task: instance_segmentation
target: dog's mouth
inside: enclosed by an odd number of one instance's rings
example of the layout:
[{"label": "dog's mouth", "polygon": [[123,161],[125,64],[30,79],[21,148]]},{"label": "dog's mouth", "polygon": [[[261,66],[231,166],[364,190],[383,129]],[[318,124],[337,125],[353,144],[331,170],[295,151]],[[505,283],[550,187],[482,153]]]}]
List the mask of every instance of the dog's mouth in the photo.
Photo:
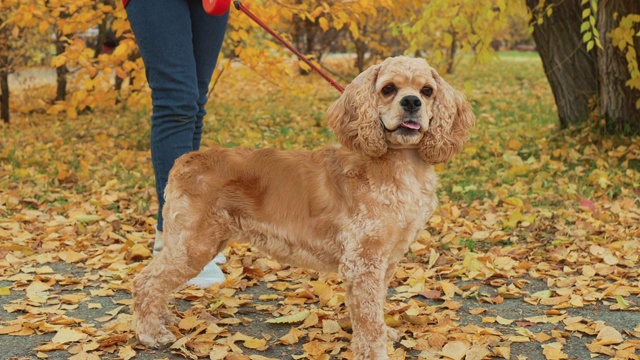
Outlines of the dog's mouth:
[{"label": "dog's mouth", "polygon": [[401,123],[394,129],[387,129],[385,126],[385,130],[389,132],[403,131],[408,132],[413,132],[417,131],[418,132],[421,130],[422,126],[419,122],[412,120],[406,120]]}]

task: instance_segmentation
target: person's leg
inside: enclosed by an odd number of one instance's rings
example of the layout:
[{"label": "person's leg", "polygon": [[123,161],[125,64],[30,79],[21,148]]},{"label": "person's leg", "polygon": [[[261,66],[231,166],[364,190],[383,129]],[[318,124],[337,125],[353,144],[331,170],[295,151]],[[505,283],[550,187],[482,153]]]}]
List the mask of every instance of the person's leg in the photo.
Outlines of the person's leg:
[{"label": "person's leg", "polygon": [[[158,0],[154,1],[134,0],[127,7],[127,13],[145,64],[147,76],[152,93],[153,115],[152,113],[151,149],[159,207],[156,238],[154,245],[154,253],[159,252],[163,246],[162,236],[163,224],[164,191],[167,183],[169,172],[177,158],[186,153],[199,149],[208,81],[196,65],[193,31],[205,31],[199,27],[194,28],[192,22],[192,12],[195,4],[202,7],[201,2],[197,0]],[[196,279],[198,285],[215,283],[224,281],[224,275],[213,261]],[[210,79],[222,41],[223,33],[216,37],[218,44],[209,51],[213,61],[204,69],[209,72],[206,77]],[[217,27],[218,31],[224,33],[224,28]],[[201,90],[204,86],[204,98]],[[203,50],[198,50],[199,57]],[[221,19],[213,22],[219,24]],[[226,16],[223,20],[226,27]]]},{"label": "person's leg", "polygon": [[191,19],[193,38],[193,44],[194,56],[196,64],[196,72],[198,88],[198,98],[197,102],[198,108],[196,119],[193,141],[193,149],[197,151],[200,147],[200,143],[202,135],[203,119],[206,113],[205,106],[207,102],[207,95],[211,79],[222,45],[228,20],[229,12],[222,16],[211,16],[204,11],[201,1],[190,1],[191,11]]},{"label": "person's leg", "polygon": [[[191,19],[192,27],[194,56],[196,64],[196,69],[198,89],[198,98],[197,102],[198,108],[193,139],[193,150],[199,150],[202,136],[203,120],[206,113],[205,106],[208,100],[207,96],[211,79],[222,45],[228,21],[229,12],[221,16],[212,16],[206,13],[200,1],[190,2],[191,8]],[[200,277],[207,278],[212,278],[216,276],[216,270],[207,266]],[[213,259],[214,263],[221,264],[227,262],[225,257],[221,252]]]},{"label": "person's leg", "polygon": [[198,109],[198,97],[197,78],[192,39],[190,0],[147,1],[133,0],[127,7],[127,13],[145,64],[147,77],[152,93],[152,101],[153,109],[151,131],[151,150],[159,207],[157,230],[163,231],[162,209],[164,204],[164,189],[166,185],[169,171],[178,157],[193,150],[193,140]]}]

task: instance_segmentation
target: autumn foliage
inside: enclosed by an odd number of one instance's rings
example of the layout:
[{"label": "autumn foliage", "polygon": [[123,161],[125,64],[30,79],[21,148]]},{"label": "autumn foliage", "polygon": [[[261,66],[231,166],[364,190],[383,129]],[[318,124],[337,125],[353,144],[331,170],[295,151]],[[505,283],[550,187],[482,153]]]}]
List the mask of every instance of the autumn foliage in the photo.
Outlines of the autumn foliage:
[{"label": "autumn foliage", "polygon": [[[525,354],[539,354],[529,359],[585,358],[594,354],[634,360],[640,334],[637,322],[619,323],[604,316],[609,312],[633,315],[639,309],[640,209],[640,143],[636,140],[611,138],[586,129],[556,131],[552,97],[537,55],[506,54],[499,63],[477,66],[446,79],[464,90],[479,117],[467,147],[449,164],[439,166],[441,206],[396,272],[386,310],[386,322],[404,335],[390,350],[393,359],[452,359],[513,358]],[[20,356],[96,358],[115,357],[128,359],[149,351],[137,343],[131,330],[130,281],[149,260],[156,212],[148,140],[149,125],[146,112],[106,110],[71,118],[41,114],[20,118],[6,131],[0,154],[0,208],[4,217],[0,224],[0,339],[17,339],[30,344],[17,352]],[[281,359],[283,353],[309,359],[349,359],[348,341],[350,329],[340,280],[334,275],[317,273],[276,263],[248,246],[233,244],[224,251],[230,260],[223,268],[229,279],[220,289],[185,289],[178,292],[175,310],[183,319],[173,330],[180,340],[156,356],[208,357],[212,359]],[[288,148],[315,148],[335,141],[323,121],[323,113],[339,94],[319,77],[295,75],[296,81],[287,92],[247,67],[235,67],[220,79],[206,118],[204,148],[211,144]],[[345,67],[344,59],[331,59],[330,66]]]},{"label": "autumn foliage", "polygon": [[[134,109],[149,107],[142,62],[126,18],[126,13],[120,0],[48,1],[28,1],[6,0],[0,6],[3,13],[0,41],[8,45],[0,51],[5,58],[1,67],[6,75],[38,64],[56,69],[57,81],[54,94],[51,87],[38,89],[40,96],[10,99],[10,108],[15,112],[45,112],[53,115],[62,113],[71,118],[84,111],[109,107],[119,104]],[[356,1],[285,1],[274,3],[255,1],[245,4],[253,12],[311,58],[320,61],[329,53],[356,53],[356,59],[346,67],[360,71],[373,62],[394,54],[407,53],[427,56],[432,64],[444,70],[453,71],[455,53],[476,53],[481,62],[488,60],[493,53],[490,44],[494,39],[511,40],[505,31],[509,19],[518,18],[524,22],[526,8],[517,1],[490,1],[479,7],[474,1],[465,1],[451,8],[446,1],[431,2],[427,5],[415,0],[391,1],[360,0]],[[231,9],[231,16],[222,56],[214,78],[231,67],[233,59],[254,70],[258,75],[287,88],[283,75],[290,76],[306,69],[306,65],[291,66],[291,55],[241,12]],[[343,69],[327,69],[337,76],[345,75]],[[382,29],[378,24],[386,24]]]},{"label": "autumn foliage", "polygon": [[[392,359],[554,359],[600,357],[637,360],[640,349],[640,325],[634,320],[640,308],[640,139],[609,136],[593,125],[558,130],[553,98],[539,58],[535,53],[503,53],[496,60],[488,33],[498,31],[500,41],[515,43],[520,35],[504,30],[527,13],[520,1],[462,1],[450,8],[439,1],[364,1],[246,2],[247,6],[306,53],[311,54],[344,85],[372,60],[405,51],[425,56],[472,102],[478,121],[464,150],[449,164],[438,166],[440,207],[397,270],[384,317],[403,337],[388,349]],[[130,281],[150,259],[157,207],[149,149],[149,95],[142,65],[120,1],[5,0],[1,4],[0,59],[4,73],[36,74],[11,90],[12,125],[3,127],[0,162],[0,347],[8,356],[48,358],[132,358],[148,351],[136,341],[131,326]],[[284,354],[304,359],[350,359],[350,330],[340,278],[279,264],[247,246],[233,243],[224,251],[230,260],[223,268],[229,278],[222,287],[206,290],[188,288],[178,291],[173,309],[183,320],[173,330],[179,339],[171,348],[149,356],[224,359],[282,359]],[[233,9],[224,51],[214,78],[202,145],[240,146],[312,149],[335,142],[324,121],[324,112],[339,94],[316,75],[301,76],[301,65],[246,17]],[[611,39],[628,54],[634,49],[629,41],[637,17],[629,17]],[[66,95],[58,101],[58,75],[43,79],[35,67],[66,69]],[[100,30],[110,28],[117,47],[106,51]],[[98,28],[97,38],[87,42],[87,30]],[[439,15],[426,18],[425,7]]]}]

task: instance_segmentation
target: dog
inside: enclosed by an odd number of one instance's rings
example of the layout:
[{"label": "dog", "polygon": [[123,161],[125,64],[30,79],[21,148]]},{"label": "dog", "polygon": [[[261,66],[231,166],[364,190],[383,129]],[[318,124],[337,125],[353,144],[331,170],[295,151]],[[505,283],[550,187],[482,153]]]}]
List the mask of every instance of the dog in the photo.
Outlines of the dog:
[{"label": "dog", "polygon": [[355,78],[338,100],[329,107],[326,120],[341,145],[310,151],[240,148],[226,149],[219,147],[187,154],[178,159],[171,171],[165,193],[164,222],[164,247],[157,257],[135,277],[132,288],[135,329],[140,342],[150,347],[161,347],[177,339],[164,325],[177,323],[177,319],[167,308],[168,295],[198,273],[231,240],[248,242],[281,262],[322,271],[337,272],[344,282],[346,299],[353,330],[351,348],[356,360],[388,359],[387,340],[398,340],[398,334],[384,323],[384,307],[388,285],[399,262],[413,241],[417,239],[437,206],[437,177],[433,165],[447,162],[462,148],[474,120],[474,114],[464,95],[453,88],[422,58],[393,57],[369,68]]}]

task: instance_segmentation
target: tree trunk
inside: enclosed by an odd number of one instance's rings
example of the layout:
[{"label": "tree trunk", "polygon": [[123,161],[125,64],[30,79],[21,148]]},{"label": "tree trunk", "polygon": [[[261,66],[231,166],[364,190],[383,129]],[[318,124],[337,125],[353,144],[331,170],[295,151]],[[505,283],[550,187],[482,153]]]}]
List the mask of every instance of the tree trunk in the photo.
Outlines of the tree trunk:
[{"label": "tree trunk", "polygon": [[357,69],[359,74],[365,70],[365,57],[366,51],[367,49],[366,44],[363,40],[359,39],[357,39],[353,42],[355,43],[356,53],[356,62],[355,64]]},{"label": "tree trunk", "polygon": [[455,29],[451,26],[450,33],[452,36],[452,42],[449,49],[448,54],[447,66],[446,73],[449,74],[453,74],[455,63],[455,58],[457,47],[457,39],[456,34],[457,36]]},{"label": "tree trunk", "polygon": [[[636,14],[640,13],[640,1],[601,0],[598,5],[598,28],[603,49],[598,49],[598,63],[600,87],[600,116],[605,119],[607,133],[630,135],[640,134],[640,110],[636,108],[636,103],[640,97],[640,91],[632,89],[624,84],[630,79],[627,60],[624,52],[613,46],[612,39],[607,36],[609,32],[618,27],[621,18],[632,13]],[[640,42],[637,36],[634,42],[636,51],[640,50]],[[636,56],[639,62],[640,57]]]},{"label": "tree trunk", "polygon": [[8,71],[6,71],[6,67],[0,70],[0,93],[1,91],[0,98],[0,117],[4,123],[8,124],[10,123],[9,100],[10,94],[9,90],[8,77]]},{"label": "tree trunk", "polygon": [[367,39],[368,33],[368,29],[366,24],[360,30],[360,37],[356,39],[354,38],[352,33],[348,29],[347,31],[349,35],[354,42],[356,53],[356,59],[355,64],[359,74],[365,70],[366,60],[366,54],[369,49],[367,44],[364,39]]},{"label": "tree trunk", "polygon": [[[597,95],[598,88],[597,63],[597,51],[587,52],[580,33],[582,7],[581,9],[580,0],[546,0],[546,6],[554,4],[553,13],[549,18],[545,16],[542,24],[537,24],[535,17],[532,21],[534,25],[533,37],[542,61],[545,72],[555,99],[561,128],[565,128],[570,125],[580,123],[587,119],[592,109],[591,102]],[[527,7],[535,14],[539,0],[526,0]]]},{"label": "tree trunk", "polygon": [[[57,83],[56,96],[55,101],[64,101],[66,97],[67,76],[68,70],[65,64],[56,68],[57,79]],[[61,40],[62,34],[58,34],[58,35],[55,41],[56,51],[56,55],[64,54],[65,48],[65,41]]]},{"label": "tree trunk", "polygon": [[[10,120],[9,101],[10,93],[8,79],[9,72],[11,71],[12,65],[12,61],[11,57],[12,51],[10,36],[11,28],[5,24],[5,26],[0,27],[0,118],[4,123],[9,124]],[[0,24],[3,24],[6,19],[3,15],[0,19]]]}]

